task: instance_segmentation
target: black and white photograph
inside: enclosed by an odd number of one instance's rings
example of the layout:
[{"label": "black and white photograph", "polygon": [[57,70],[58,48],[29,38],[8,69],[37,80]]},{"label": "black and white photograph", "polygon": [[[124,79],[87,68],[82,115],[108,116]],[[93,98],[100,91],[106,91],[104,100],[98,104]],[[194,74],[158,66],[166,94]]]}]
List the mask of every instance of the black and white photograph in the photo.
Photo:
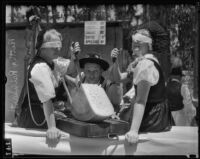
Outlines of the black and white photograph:
[{"label": "black and white photograph", "polygon": [[123,2],[119,3],[70,3],[66,2],[60,3],[40,3],[32,5],[28,3],[5,3],[5,13],[4,18],[5,22],[4,35],[2,45],[5,45],[3,60],[3,77],[4,96],[2,104],[4,116],[2,124],[3,130],[3,157],[19,158],[24,157],[44,157],[93,156],[130,156],[134,157],[141,156],[182,156],[198,158],[199,112],[198,97],[199,47],[199,21],[200,3],[174,3],[170,4],[134,3]]}]

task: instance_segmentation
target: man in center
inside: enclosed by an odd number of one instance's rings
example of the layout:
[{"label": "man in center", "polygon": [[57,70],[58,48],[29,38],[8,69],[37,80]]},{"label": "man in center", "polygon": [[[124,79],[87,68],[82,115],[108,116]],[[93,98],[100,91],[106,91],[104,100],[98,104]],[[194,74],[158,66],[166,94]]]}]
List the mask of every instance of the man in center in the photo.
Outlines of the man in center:
[{"label": "man in center", "polygon": [[[115,80],[115,76],[117,69],[113,68],[116,67],[113,63],[109,69],[109,63],[101,58],[100,55],[94,53],[92,54],[87,54],[86,57],[79,60],[79,67],[84,71],[79,73],[81,74],[79,75],[74,79],[66,75],[66,79],[69,81],[73,81],[73,83],[80,83],[96,84],[100,86],[104,89],[110,100],[113,105],[115,112],[118,112],[120,108],[120,104],[123,94],[122,86],[119,81]],[[104,78],[102,74],[104,71],[108,71],[108,76]],[[113,58],[112,56],[111,54],[111,58]]]}]

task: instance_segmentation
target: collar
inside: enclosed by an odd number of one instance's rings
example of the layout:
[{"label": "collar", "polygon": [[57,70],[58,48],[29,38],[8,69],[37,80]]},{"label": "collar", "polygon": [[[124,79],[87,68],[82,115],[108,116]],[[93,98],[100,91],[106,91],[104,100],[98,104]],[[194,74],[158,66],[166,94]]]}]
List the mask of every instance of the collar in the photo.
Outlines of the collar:
[{"label": "collar", "polygon": [[177,79],[173,78],[170,80],[173,81],[180,83],[181,82]]},{"label": "collar", "polygon": [[[103,76],[101,76],[99,81],[97,82],[99,83],[95,83],[100,86],[103,84],[104,80],[105,80]],[[84,75],[83,80],[82,82],[85,83],[85,81],[86,77]]]},{"label": "collar", "polygon": [[36,54],[35,59],[39,59],[47,63],[47,65],[52,69],[50,70],[54,70],[54,63],[53,62],[51,63],[47,62],[44,58],[38,55],[37,56]]},{"label": "collar", "polygon": [[152,54],[145,54],[144,57],[147,58],[154,60],[158,63],[159,63],[157,58]]}]

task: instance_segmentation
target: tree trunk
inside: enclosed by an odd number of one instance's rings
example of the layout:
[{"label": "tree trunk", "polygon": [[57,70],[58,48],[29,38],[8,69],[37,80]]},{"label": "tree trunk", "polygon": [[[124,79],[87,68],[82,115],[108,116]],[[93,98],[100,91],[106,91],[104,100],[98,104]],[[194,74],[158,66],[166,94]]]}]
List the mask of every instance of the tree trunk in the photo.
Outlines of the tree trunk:
[{"label": "tree trunk", "polygon": [[[144,19],[147,19],[146,23],[146,27],[149,28],[149,29],[152,34],[153,39],[154,37],[154,41],[153,48],[155,52],[155,55],[158,59],[161,65],[162,69],[164,73],[165,79],[166,80],[168,79],[171,68],[170,59],[170,47],[169,28],[168,30],[169,26],[168,21],[169,21],[168,17],[168,10],[169,6],[163,6],[147,5],[145,8],[146,18]],[[162,48],[163,49],[158,49],[158,48]],[[164,34],[166,35],[161,35]]]}]

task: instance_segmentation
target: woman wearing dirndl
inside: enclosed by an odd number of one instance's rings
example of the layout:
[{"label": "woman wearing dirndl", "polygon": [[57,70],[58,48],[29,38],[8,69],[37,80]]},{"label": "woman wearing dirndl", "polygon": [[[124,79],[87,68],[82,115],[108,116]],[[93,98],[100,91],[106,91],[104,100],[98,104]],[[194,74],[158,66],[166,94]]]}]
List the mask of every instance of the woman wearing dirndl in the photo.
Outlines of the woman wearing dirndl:
[{"label": "woman wearing dirndl", "polygon": [[[74,65],[72,59],[66,59],[59,57],[59,53],[62,47],[62,36],[59,32],[54,29],[49,30],[44,30],[39,33],[37,40],[37,45],[36,47],[38,51],[31,62],[27,69],[28,73],[27,88],[27,92],[24,99],[22,103],[22,110],[20,114],[17,118],[17,122],[19,127],[28,128],[43,128],[47,129],[47,134],[46,132],[47,139],[54,140],[54,141],[60,138],[61,134],[60,130],[56,126],[54,111],[54,102],[60,99],[64,100],[68,98],[65,96],[65,91],[61,82],[61,76],[73,69]],[[76,44],[76,49],[72,53],[75,57],[75,52],[80,51],[80,47],[79,44]],[[63,66],[59,66],[61,62]]]},{"label": "woman wearing dirndl", "polygon": [[[157,59],[153,54],[152,47],[152,39],[148,30],[142,29],[134,33],[131,38],[132,42],[132,47],[133,55],[137,57],[134,62],[129,65],[127,72],[121,73],[119,69],[119,77],[121,81],[132,76],[128,75],[132,72],[133,86],[131,87],[135,87],[135,96],[131,98],[131,106],[129,112],[128,120],[130,124],[130,129],[125,135],[126,140],[130,143],[136,143],[139,138],[138,133],[145,132],[161,132],[170,130],[173,123],[172,117],[168,106],[166,101],[166,97],[165,93],[166,89],[164,77],[163,72]],[[116,48],[111,51],[111,56],[117,57],[118,51]],[[120,118],[123,119],[123,111]]]}]

